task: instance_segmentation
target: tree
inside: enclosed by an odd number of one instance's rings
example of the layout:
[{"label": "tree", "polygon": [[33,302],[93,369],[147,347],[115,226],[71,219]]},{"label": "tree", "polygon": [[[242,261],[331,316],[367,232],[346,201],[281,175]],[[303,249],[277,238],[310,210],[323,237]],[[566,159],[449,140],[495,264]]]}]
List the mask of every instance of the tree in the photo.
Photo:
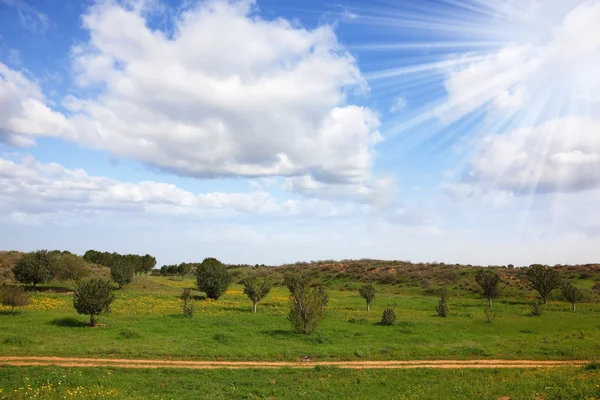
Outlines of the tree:
[{"label": "tree", "polygon": [[34,289],[38,284],[50,281],[53,277],[53,266],[54,258],[46,249],[24,254],[12,270],[16,281],[24,284],[31,285]]},{"label": "tree", "polygon": [[75,309],[79,314],[90,315],[90,326],[94,327],[96,324],[96,317],[101,313],[105,311],[109,311],[111,303],[114,301],[114,295],[112,291],[112,286],[110,281],[97,278],[93,278],[89,280],[78,282],[73,297],[73,305]]},{"label": "tree", "polygon": [[14,313],[14,309],[17,307],[22,307],[30,304],[30,298],[29,293],[25,292],[24,288],[21,286],[4,286],[0,292],[0,299],[2,306],[9,307],[11,308],[11,313]]},{"label": "tree", "polygon": [[562,294],[565,299],[571,303],[572,307],[572,311],[575,311],[575,303],[580,301],[583,299],[583,295],[581,291],[577,287],[573,286],[570,282],[565,282],[562,287]]},{"label": "tree", "polygon": [[549,267],[538,264],[535,264],[528,267],[526,274],[526,279],[532,289],[538,292],[542,299],[544,304],[547,304],[547,299],[551,292],[561,286],[561,279],[558,271]]},{"label": "tree", "polygon": [[244,289],[244,294],[246,294],[253,303],[253,312],[256,313],[257,305],[270,291],[272,287],[272,282],[266,279],[264,280],[259,280],[255,278],[253,279],[247,279],[243,281]]},{"label": "tree", "polygon": [[449,296],[447,286],[443,286],[437,291],[438,295],[438,304],[436,308],[438,315],[444,318],[447,317],[449,310],[448,302]]},{"label": "tree", "polygon": [[121,289],[126,285],[132,282],[134,278],[134,268],[132,265],[121,260],[119,260],[113,264],[110,270],[111,279],[117,284],[119,289]]},{"label": "tree", "polygon": [[183,281],[185,275],[187,275],[191,272],[192,268],[192,264],[188,263],[180,263],[177,269],[177,273],[181,276],[181,280]]},{"label": "tree", "polygon": [[193,317],[194,309],[194,297],[192,293],[192,289],[190,288],[184,288],[180,297],[180,298],[183,302],[183,312],[184,316],[189,318]]},{"label": "tree", "polygon": [[197,267],[197,285],[199,290],[206,293],[207,297],[213,299],[218,299],[228,288],[232,280],[231,274],[230,274],[225,265],[215,258],[205,258],[201,264]]},{"label": "tree", "polygon": [[359,292],[361,296],[362,297],[366,300],[367,310],[368,311],[370,311],[370,307],[371,303],[375,297],[376,293],[376,289],[371,283],[363,285],[359,288]]},{"label": "tree", "polygon": [[290,311],[287,318],[298,333],[308,334],[312,333],[325,316],[325,307],[327,303],[327,295],[322,286],[310,286],[311,278],[306,272],[296,272],[285,276],[284,281],[290,292]]},{"label": "tree", "polygon": [[85,260],[77,255],[71,254],[62,254],[55,259],[54,266],[54,273],[55,279],[62,280],[68,280],[74,283],[88,276],[91,272]]},{"label": "tree", "polygon": [[147,277],[149,271],[153,269],[156,265],[156,258],[148,254],[147,254],[142,257],[141,258],[141,270],[145,275]]},{"label": "tree", "polygon": [[496,297],[500,294],[499,285],[501,281],[500,275],[496,272],[490,269],[478,269],[476,276],[476,281],[483,290],[483,294],[488,300],[488,307],[491,308],[492,306],[492,299]]}]

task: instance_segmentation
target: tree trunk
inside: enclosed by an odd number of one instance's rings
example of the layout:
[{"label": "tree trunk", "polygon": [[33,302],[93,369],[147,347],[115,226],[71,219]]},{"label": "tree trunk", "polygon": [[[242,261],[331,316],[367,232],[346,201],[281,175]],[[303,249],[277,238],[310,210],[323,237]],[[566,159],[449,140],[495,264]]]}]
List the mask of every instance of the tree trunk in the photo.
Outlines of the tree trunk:
[{"label": "tree trunk", "polygon": [[368,313],[370,310],[370,304],[371,303],[367,302],[367,309]]},{"label": "tree trunk", "polygon": [[94,314],[90,314],[90,325],[91,327],[95,327],[96,325],[96,321],[95,316]]},{"label": "tree trunk", "polygon": [[491,308],[492,308],[492,298],[490,297],[488,297],[488,307]]},{"label": "tree trunk", "polygon": [[543,304],[547,304],[547,296],[542,295],[543,303]]},{"label": "tree trunk", "polygon": [[573,301],[572,306],[572,311],[575,312],[576,311],[575,304]]},{"label": "tree trunk", "polygon": [[257,303],[253,303],[253,312],[256,313],[257,309]]}]

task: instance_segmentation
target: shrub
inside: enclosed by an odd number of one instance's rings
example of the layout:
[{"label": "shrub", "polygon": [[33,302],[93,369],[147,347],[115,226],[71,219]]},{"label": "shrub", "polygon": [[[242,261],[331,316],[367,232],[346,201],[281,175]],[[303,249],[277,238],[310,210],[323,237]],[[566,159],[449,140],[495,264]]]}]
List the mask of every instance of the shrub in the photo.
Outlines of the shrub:
[{"label": "shrub", "polygon": [[487,323],[491,323],[495,320],[496,314],[491,308],[488,308],[484,310],[484,313],[486,320]]},{"label": "shrub", "polygon": [[121,260],[120,260],[114,262],[110,268],[110,272],[111,278],[117,284],[119,289],[121,289],[132,282],[134,278],[135,271],[134,266]]},{"label": "shrub", "polygon": [[206,293],[207,297],[213,299],[218,299],[228,288],[232,280],[232,278],[226,266],[218,260],[214,258],[205,258],[201,264],[197,267],[197,285],[199,290]]},{"label": "shrub", "polygon": [[247,279],[243,281],[244,288],[244,292],[253,303],[253,312],[256,313],[257,305],[270,291],[272,287],[272,283],[269,279],[259,280],[255,278],[251,279]]},{"label": "shrub", "polygon": [[128,328],[119,332],[117,339],[133,339],[140,338],[141,336],[137,330],[129,328]]},{"label": "shrub", "polygon": [[14,313],[14,309],[17,307],[23,307],[29,305],[31,301],[30,299],[30,295],[26,292],[22,286],[4,286],[0,292],[0,299],[3,306],[11,308],[11,313]]},{"label": "shrub", "polygon": [[583,299],[583,295],[580,289],[567,282],[562,285],[562,294],[565,299],[571,303],[572,307],[572,311],[575,311],[575,303],[580,301]]},{"label": "shrub", "polygon": [[395,311],[393,307],[388,305],[384,309],[381,320],[381,325],[390,326],[394,324],[396,320],[396,315]]},{"label": "shrub", "polygon": [[213,335],[213,339],[219,343],[224,344],[228,343],[232,341],[233,337],[231,334],[222,332],[217,332],[217,333]]},{"label": "shrub", "polygon": [[476,281],[479,285],[483,291],[484,296],[488,299],[488,307],[491,308],[492,306],[492,299],[498,296],[500,292],[499,288],[499,284],[501,281],[500,275],[496,272],[488,268],[484,269],[478,269],[476,276]]},{"label": "shrub", "polygon": [[34,289],[38,284],[50,281],[53,277],[53,270],[54,256],[46,250],[40,250],[38,251],[24,254],[20,260],[16,264],[13,270],[14,277],[16,281],[24,284],[31,285]]},{"label": "shrub", "polygon": [[194,311],[194,302],[192,292],[193,291],[189,288],[185,288],[182,293],[180,297],[180,298],[183,302],[183,314],[184,316],[189,318],[193,317]]},{"label": "shrub", "polygon": [[540,305],[537,301],[530,304],[531,311],[531,315],[534,316],[541,316],[543,313],[543,307],[544,306]]},{"label": "shrub", "polygon": [[371,303],[375,297],[376,293],[376,288],[371,284],[365,284],[360,287],[359,290],[360,295],[365,299],[367,307],[367,311],[370,311],[370,307]]},{"label": "shrub", "polygon": [[448,291],[447,286],[444,286],[437,290],[438,298],[438,304],[436,308],[438,315],[444,318],[447,317],[449,310],[448,301],[449,295]]},{"label": "shrub", "polygon": [[89,279],[91,280],[79,282],[76,287],[73,298],[73,304],[75,309],[79,314],[90,315],[90,326],[96,326],[96,317],[102,312],[110,310],[110,306],[114,299],[114,295],[112,291],[112,286],[110,282],[97,278]]},{"label": "shrub", "polygon": [[295,330],[300,333],[307,334],[312,333],[322,320],[325,314],[325,309],[328,299],[327,294],[322,286],[314,287],[310,285],[311,279],[310,275],[305,272],[296,272],[285,275],[284,282],[290,292],[290,310],[288,315],[288,319]]},{"label": "shrub", "polygon": [[54,275],[55,279],[76,282],[88,276],[91,271],[84,259],[76,255],[70,253],[66,253],[56,257],[54,264]]}]

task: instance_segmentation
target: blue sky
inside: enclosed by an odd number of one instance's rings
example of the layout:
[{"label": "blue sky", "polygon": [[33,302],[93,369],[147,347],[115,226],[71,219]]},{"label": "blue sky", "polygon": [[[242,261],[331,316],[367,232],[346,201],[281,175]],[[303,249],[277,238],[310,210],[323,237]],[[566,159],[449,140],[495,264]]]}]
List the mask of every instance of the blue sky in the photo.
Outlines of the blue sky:
[{"label": "blue sky", "polygon": [[164,1],[144,0],[65,2],[54,0],[0,0],[0,229],[4,249],[62,248],[81,253],[88,249],[156,254],[159,264],[192,261],[212,255],[230,263],[276,263],[331,258],[378,258],[482,264],[593,263],[599,256],[600,219],[595,210],[600,198],[600,37],[598,0],[515,0],[345,1],[339,2],[251,0]]}]

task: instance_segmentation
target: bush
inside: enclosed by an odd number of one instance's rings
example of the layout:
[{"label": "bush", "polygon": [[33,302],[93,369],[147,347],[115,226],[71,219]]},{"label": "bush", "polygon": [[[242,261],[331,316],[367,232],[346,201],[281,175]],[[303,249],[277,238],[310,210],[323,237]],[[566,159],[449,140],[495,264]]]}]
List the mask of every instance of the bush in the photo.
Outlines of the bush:
[{"label": "bush", "polygon": [[531,315],[534,316],[541,316],[543,313],[543,306],[536,301],[530,304],[531,311]]},{"label": "bush", "polygon": [[381,320],[381,325],[390,326],[394,324],[396,320],[396,314],[394,308],[391,306],[386,306],[384,309]]},{"label": "bush", "polygon": [[207,297],[213,299],[218,299],[228,288],[232,280],[232,278],[226,266],[218,260],[214,258],[205,258],[201,264],[197,267],[197,285],[199,290],[206,293]]},{"label": "bush", "polygon": [[112,291],[112,286],[110,282],[98,278],[94,278],[87,281],[79,282],[76,287],[73,298],[73,304],[75,309],[79,314],[90,315],[90,326],[96,326],[96,316],[105,311],[109,311],[111,303],[114,301],[114,295]]},{"label": "bush", "polygon": [[370,311],[370,307],[371,303],[375,297],[376,293],[376,288],[371,284],[365,284],[360,287],[359,290],[360,295],[365,299],[367,307],[367,311]]},{"label": "bush", "polygon": [[55,279],[76,282],[88,276],[91,271],[84,259],[76,255],[68,253],[66,253],[56,257],[54,264],[54,275]]},{"label": "bush", "polygon": [[134,278],[135,270],[132,265],[121,260],[117,260],[110,268],[110,272],[111,278],[117,284],[119,289],[121,289],[132,282]]},{"label": "bush", "polygon": [[572,307],[572,311],[576,310],[575,304],[583,299],[583,295],[581,291],[570,283],[567,282],[562,285],[562,294],[565,299],[571,303]]},{"label": "bush", "polygon": [[194,311],[194,302],[192,292],[190,288],[185,288],[182,293],[180,297],[180,298],[183,302],[183,314],[184,316],[189,318],[193,317]]},{"label": "bush", "polygon": [[438,298],[438,304],[436,308],[438,315],[444,318],[447,317],[449,311],[448,300],[449,296],[447,287],[445,286],[444,286],[437,290]]},{"label": "bush", "polygon": [[33,289],[39,284],[49,282],[53,277],[53,270],[54,256],[46,250],[40,250],[38,251],[24,254],[12,270],[16,281],[27,285],[32,285]]},{"label": "bush", "polygon": [[310,275],[305,272],[297,272],[286,275],[284,281],[290,292],[290,310],[288,315],[288,319],[297,332],[305,334],[311,334],[320,323],[324,317],[328,298],[327,294],[322,286],[314,287],[310,285],[311,279]]},{"label": "bush", "polygon": [[123,330],[119,332],[117,339],[133,339],[140,338],[141,336],[137,330],[128,328]]},{"label": "bush", "polygon": [[488,309],[485,309],[484,313],[486,320],[487,323],[491,323],[495,320],[496,314],[491,308],[486,308]]},{"label": "bush", "polygon": [[30,296],[21,286],[4,286],[0,292],[0,299],[3,306],[11,308],[11,313],[14,313],[14,309],[17,307],[23,307],[29,305],[31,301]]}]

